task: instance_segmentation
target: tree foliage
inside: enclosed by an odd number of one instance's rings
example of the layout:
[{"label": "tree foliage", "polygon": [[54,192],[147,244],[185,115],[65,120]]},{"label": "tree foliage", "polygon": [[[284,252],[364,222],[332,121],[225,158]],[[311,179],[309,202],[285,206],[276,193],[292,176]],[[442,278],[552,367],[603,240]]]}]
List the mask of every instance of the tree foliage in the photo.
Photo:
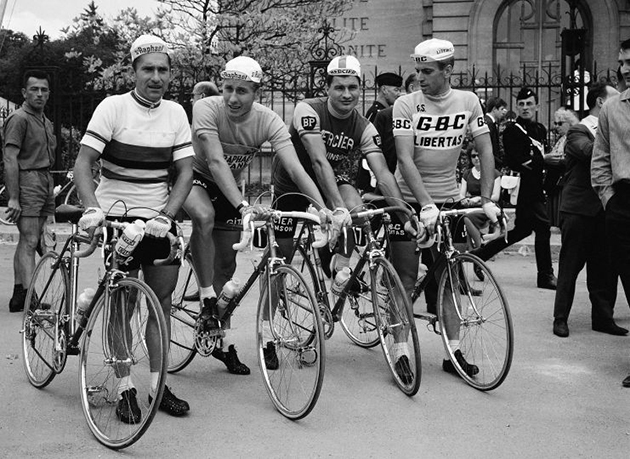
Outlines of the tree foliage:
[{"label": "tree foliage", "polygon": [[[351,0],[159,0],[168,10],[177,30],[187,32],[175,38],[187,73],[182,77],[196,81],[203,79],[216,79],[218,70],[222,68],[227,60],[240,55],[248,55],[260,63],[269,81],[280,82],[295,81],[297,75],[307,75],[308,61],[312,59],[311,50],[325,20],[342,14],[352,6]],[[335,41],[341,42],[350,37],[350,31],[336,31]]]}]

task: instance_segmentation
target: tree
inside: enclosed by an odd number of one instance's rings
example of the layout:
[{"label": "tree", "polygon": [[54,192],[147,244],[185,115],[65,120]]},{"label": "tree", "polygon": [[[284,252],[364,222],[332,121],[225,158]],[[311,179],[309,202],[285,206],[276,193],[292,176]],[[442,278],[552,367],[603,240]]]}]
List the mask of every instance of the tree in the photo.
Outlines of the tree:
[{"label": "tree", "polygon": [[[353,0],[157,0],[168,9],[171,18],[179,30],[188,31],[188,36],[182,35],[183,40],[177,42],[181,57],[186,63],[187,74],[182,78],[197,81],[204,76],[208,79],[216,79],[218,70],[231,58],[244,54],[256,59],[262,66],[268,80],[278,82],[296,81],[297,77],[308,74],[308,62],[312,57],[309,49],[325,19],[341,15],[351,7]],[[349,30],[337,31],[335,38],[339,41],[349,38]]]}]

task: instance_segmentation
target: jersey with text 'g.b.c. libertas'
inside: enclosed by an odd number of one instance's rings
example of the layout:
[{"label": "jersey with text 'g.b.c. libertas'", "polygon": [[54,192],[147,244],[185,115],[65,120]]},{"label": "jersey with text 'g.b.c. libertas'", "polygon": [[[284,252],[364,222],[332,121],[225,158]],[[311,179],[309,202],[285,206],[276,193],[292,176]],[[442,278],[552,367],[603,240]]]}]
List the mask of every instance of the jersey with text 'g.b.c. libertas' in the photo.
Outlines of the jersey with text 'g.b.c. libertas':
[{"label": "jersey with text 'g.b.c. libertas'", "polygon": [[[293,143],[301,163],[307,172],[313,179],[317,181],[310,157],[303,144],[301,139],[307,136],[321,136],[326,148],[326,157],[334,172],[337,182],[345,182],[355,185],[361,160],[368,155],[374,153],[382,154],[380,147],[380,136],[372,124],[355,110],[349,113],[345,118],[335,114],[327,98],[306,99],[298,104],[295,109],[292,123],[289,129]],[[278,160],[274,158],[274,183],[281,191],[291,190],[295,188],[285,169],[279,166]]]},{"label": "jersey with text 'g.b.c. libertas'", "polygon": [[[427,191],[435,202],[445,202],[450,199],[458,199],[459,189],[456,179],[456,166],[467,131],[474,137],[489,131],[484,119],[479,99],[474,93],[450,89],[446,94],[436,97],[428,96],[419,91],[401,97],[395,102],[393,112],[393,132],[395,137],[414,136],[414,145],[413,160],[421,176]],[[416,201],[398,169],[395,175],[405,199]]]}]

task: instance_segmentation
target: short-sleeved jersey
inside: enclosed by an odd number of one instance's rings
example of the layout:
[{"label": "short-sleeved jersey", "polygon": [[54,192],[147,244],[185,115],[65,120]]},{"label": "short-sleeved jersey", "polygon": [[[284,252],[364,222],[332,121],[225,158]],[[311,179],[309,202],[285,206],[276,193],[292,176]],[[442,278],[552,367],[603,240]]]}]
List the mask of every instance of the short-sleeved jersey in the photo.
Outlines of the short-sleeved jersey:
[{"label": "short-sleeved jersey", "polygon": [[258,103],[254,103],[249,113],[236,121],[227,116],[224,99],[221,95],[202,99],[195,103],[193,110],[193,145],[195,152],[193,170],[214,183],[213,177],[207,163],[206,157],[200,145],[200,136],[206,134],[219,141],[223,150],[223,155],[232,172],[238,184],[242,171],[250,164],[265,142],[269,142],[275,151],[291,146],[291,140],[285,124],[277,114],[268,108]]},{"label": "short-sleeved jersey", "polygon": [[[474,137],[489,131],[485,121],[479,100],[475,93],[451,89],[445,94],[438,97],[428,96],[419,91],[398,98],[394,104],[393,115],[393,133],[395,137],[414,136],[414,145],[413,160],[421,176],[428,193],[435,202],[445,202],[450,199],[458,199],[459,191],[456,179],[456,166],[467,131]],[[398,168],[395,176],[405,200],[416,201]]]},{"label": "short-sleeved jersey", "polygon": [[[126,215],[150,218],[156,214],[146,208],[160,210],[166,205],[168,198],[168,169],[173,162],[193,155],[188,119],[182,106],[172,101],[163,100],[158,103],[151,103],[139,97],[134,91],[125,94],[108,97],[99,104],[93,114],[81,143],[94,149],[100,153],[101,169],[101,180],[96,191],[96,196],[103,211],[109,216],[122,216],[126,210],[135,209]],[[120,199],[125,204],[117,203]]]},{"label": "short-sleeved jersey", "polygon": [[[380,147],[380,137],[374,126],[355,109],[345,117],[335,114],[326,97],[305,100],[297,104],[289,130],[292,141],[302,165],[313,180],[317,181],[310,157],[302,141],[306,136],[322,136],[326,149],[326,156],[334,172],[337,181],[342,181],[355,185],[361,160],[368,155],[373,153],[382,154]],[[282,190],[292,190],[296,188],[286,171],[275,157],[273,166],[274,174],[274,184]]]}]

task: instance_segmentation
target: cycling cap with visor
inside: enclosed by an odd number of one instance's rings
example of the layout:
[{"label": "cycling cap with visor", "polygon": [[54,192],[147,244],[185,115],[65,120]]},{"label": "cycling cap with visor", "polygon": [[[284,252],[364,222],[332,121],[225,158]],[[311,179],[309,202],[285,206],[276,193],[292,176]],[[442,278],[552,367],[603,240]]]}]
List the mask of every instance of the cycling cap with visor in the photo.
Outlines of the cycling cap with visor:
[{"label": "cycling cap with visor", "polygon": [[327,68],[327,74],[330,76],[355,76],[361,79],[361,66],[359,62],[355,57],[351,56],[338,56],[333,59],[329,64]]},{"label": "cycling cap with visor", "polygon": [[132,62],[142,55],[152,53],[163,53],[170,56],[170,49],[166,42],[158,37],[151,35],[141,35],[132,44],[130,53]]},{"label": "cycling cap with visor", "polygon": [[262,80],[263,74],[261,67],[254,59],[244,56],[239,56],[226,63],[225,70],[221,72],[221,77],[224,79],[234,79],[246,81],[249,81],[260,84]]},{"label": "cycling cap with visor", "polygon": [[414,48],[414,54],[409,55],[417,62],[444,61],[454,56],[454,46],[450,41],[437,39],[430,39],[420,43]]}]

